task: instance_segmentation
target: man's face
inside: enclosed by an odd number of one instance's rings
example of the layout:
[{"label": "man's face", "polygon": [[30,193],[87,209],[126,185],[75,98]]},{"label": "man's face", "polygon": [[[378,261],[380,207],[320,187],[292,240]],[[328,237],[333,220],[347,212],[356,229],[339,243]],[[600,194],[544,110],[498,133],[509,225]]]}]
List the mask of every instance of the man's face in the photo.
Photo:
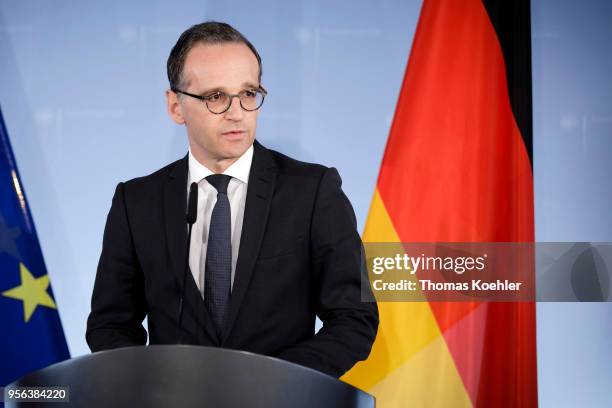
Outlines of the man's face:
[{"label": "man's face", "polygon": [[[192,153],[203,164],[215,171],[220,167],[225,168],[239,157],[252,145],[255,138],[258,111],[249,112],[242,109],[238,98],[233,98],[230,108],[222,114],[214,114],[208,110],[204,102],[186,95],[179,95],[169,90],[167,94],[169,114],[176,123],[185,124]],[[249,48],[241,43],[227,43],[216,45],[197,44],[188,53],[185,60],[182,76],[185,86],[182,90],[193,94],[206,96],[216,91],[222,91],[228,94],[237,94],[244,89],[257,89],[259,85],[259,66],[256,58]]]}]

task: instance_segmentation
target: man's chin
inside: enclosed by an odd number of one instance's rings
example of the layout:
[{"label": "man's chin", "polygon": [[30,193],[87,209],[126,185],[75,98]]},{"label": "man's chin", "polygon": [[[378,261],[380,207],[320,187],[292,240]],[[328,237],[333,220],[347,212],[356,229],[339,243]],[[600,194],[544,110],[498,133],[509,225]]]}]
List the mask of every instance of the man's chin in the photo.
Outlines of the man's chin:
[{"label": "man's chin", "polygon": [[229,159],[230,158],[238,158],[242,156],[254,142],[246,139],[241,139],[243,140],[229,142],[228,140],[223,144],[223,148],[224,156]]}]

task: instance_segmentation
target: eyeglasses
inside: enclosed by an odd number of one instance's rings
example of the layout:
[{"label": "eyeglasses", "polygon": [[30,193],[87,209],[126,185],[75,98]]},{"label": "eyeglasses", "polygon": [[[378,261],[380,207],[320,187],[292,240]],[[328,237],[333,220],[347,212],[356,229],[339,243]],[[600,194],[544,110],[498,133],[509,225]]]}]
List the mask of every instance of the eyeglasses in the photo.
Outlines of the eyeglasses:
[{"label": "eyeglasses", "polygon": [[242,109],[246,111],[255,111],[261,107],[268,92],[261,86],[257,89],[250,89],[244,90],[236,94],[230,94],[220,91],[216,91],[210,94],[204,96],[192,94],[184,91],[172,89],[173,92],[183,94],[203,101],[210,112],[214,114],[221,114],[229,110],[234,97],[238,97]]}]

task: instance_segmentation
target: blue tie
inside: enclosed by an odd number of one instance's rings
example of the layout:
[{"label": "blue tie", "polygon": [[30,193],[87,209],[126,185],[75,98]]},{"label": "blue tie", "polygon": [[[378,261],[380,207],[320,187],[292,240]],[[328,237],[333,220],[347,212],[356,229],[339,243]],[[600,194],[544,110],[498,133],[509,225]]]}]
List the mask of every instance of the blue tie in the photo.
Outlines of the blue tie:
[{"label": "blue tie", "polygon": [[219,336],[222,336],[228,315],[230,293],[231,287],[231,218],[230,205],[227,194],[227,189],[231,176],[215,174],[205,178],[217,191],[217,200],[211,215],[207,247],[205,267],[205,281],[204,300],[207,307],[212,316]]}]

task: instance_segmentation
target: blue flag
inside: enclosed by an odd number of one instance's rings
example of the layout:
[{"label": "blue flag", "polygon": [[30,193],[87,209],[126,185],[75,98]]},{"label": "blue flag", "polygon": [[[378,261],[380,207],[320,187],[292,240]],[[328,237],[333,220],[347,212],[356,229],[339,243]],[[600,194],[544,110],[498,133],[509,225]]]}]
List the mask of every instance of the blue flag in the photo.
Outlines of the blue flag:
[{"label": "blue flag", "polygon": [[66,359],[70,357],[57,308],[51,289],[40,246],[26,199],[24,190],[20,180],[4,122],[0,111],[0,328],[0,386],[4,386],[28,373]]}]

